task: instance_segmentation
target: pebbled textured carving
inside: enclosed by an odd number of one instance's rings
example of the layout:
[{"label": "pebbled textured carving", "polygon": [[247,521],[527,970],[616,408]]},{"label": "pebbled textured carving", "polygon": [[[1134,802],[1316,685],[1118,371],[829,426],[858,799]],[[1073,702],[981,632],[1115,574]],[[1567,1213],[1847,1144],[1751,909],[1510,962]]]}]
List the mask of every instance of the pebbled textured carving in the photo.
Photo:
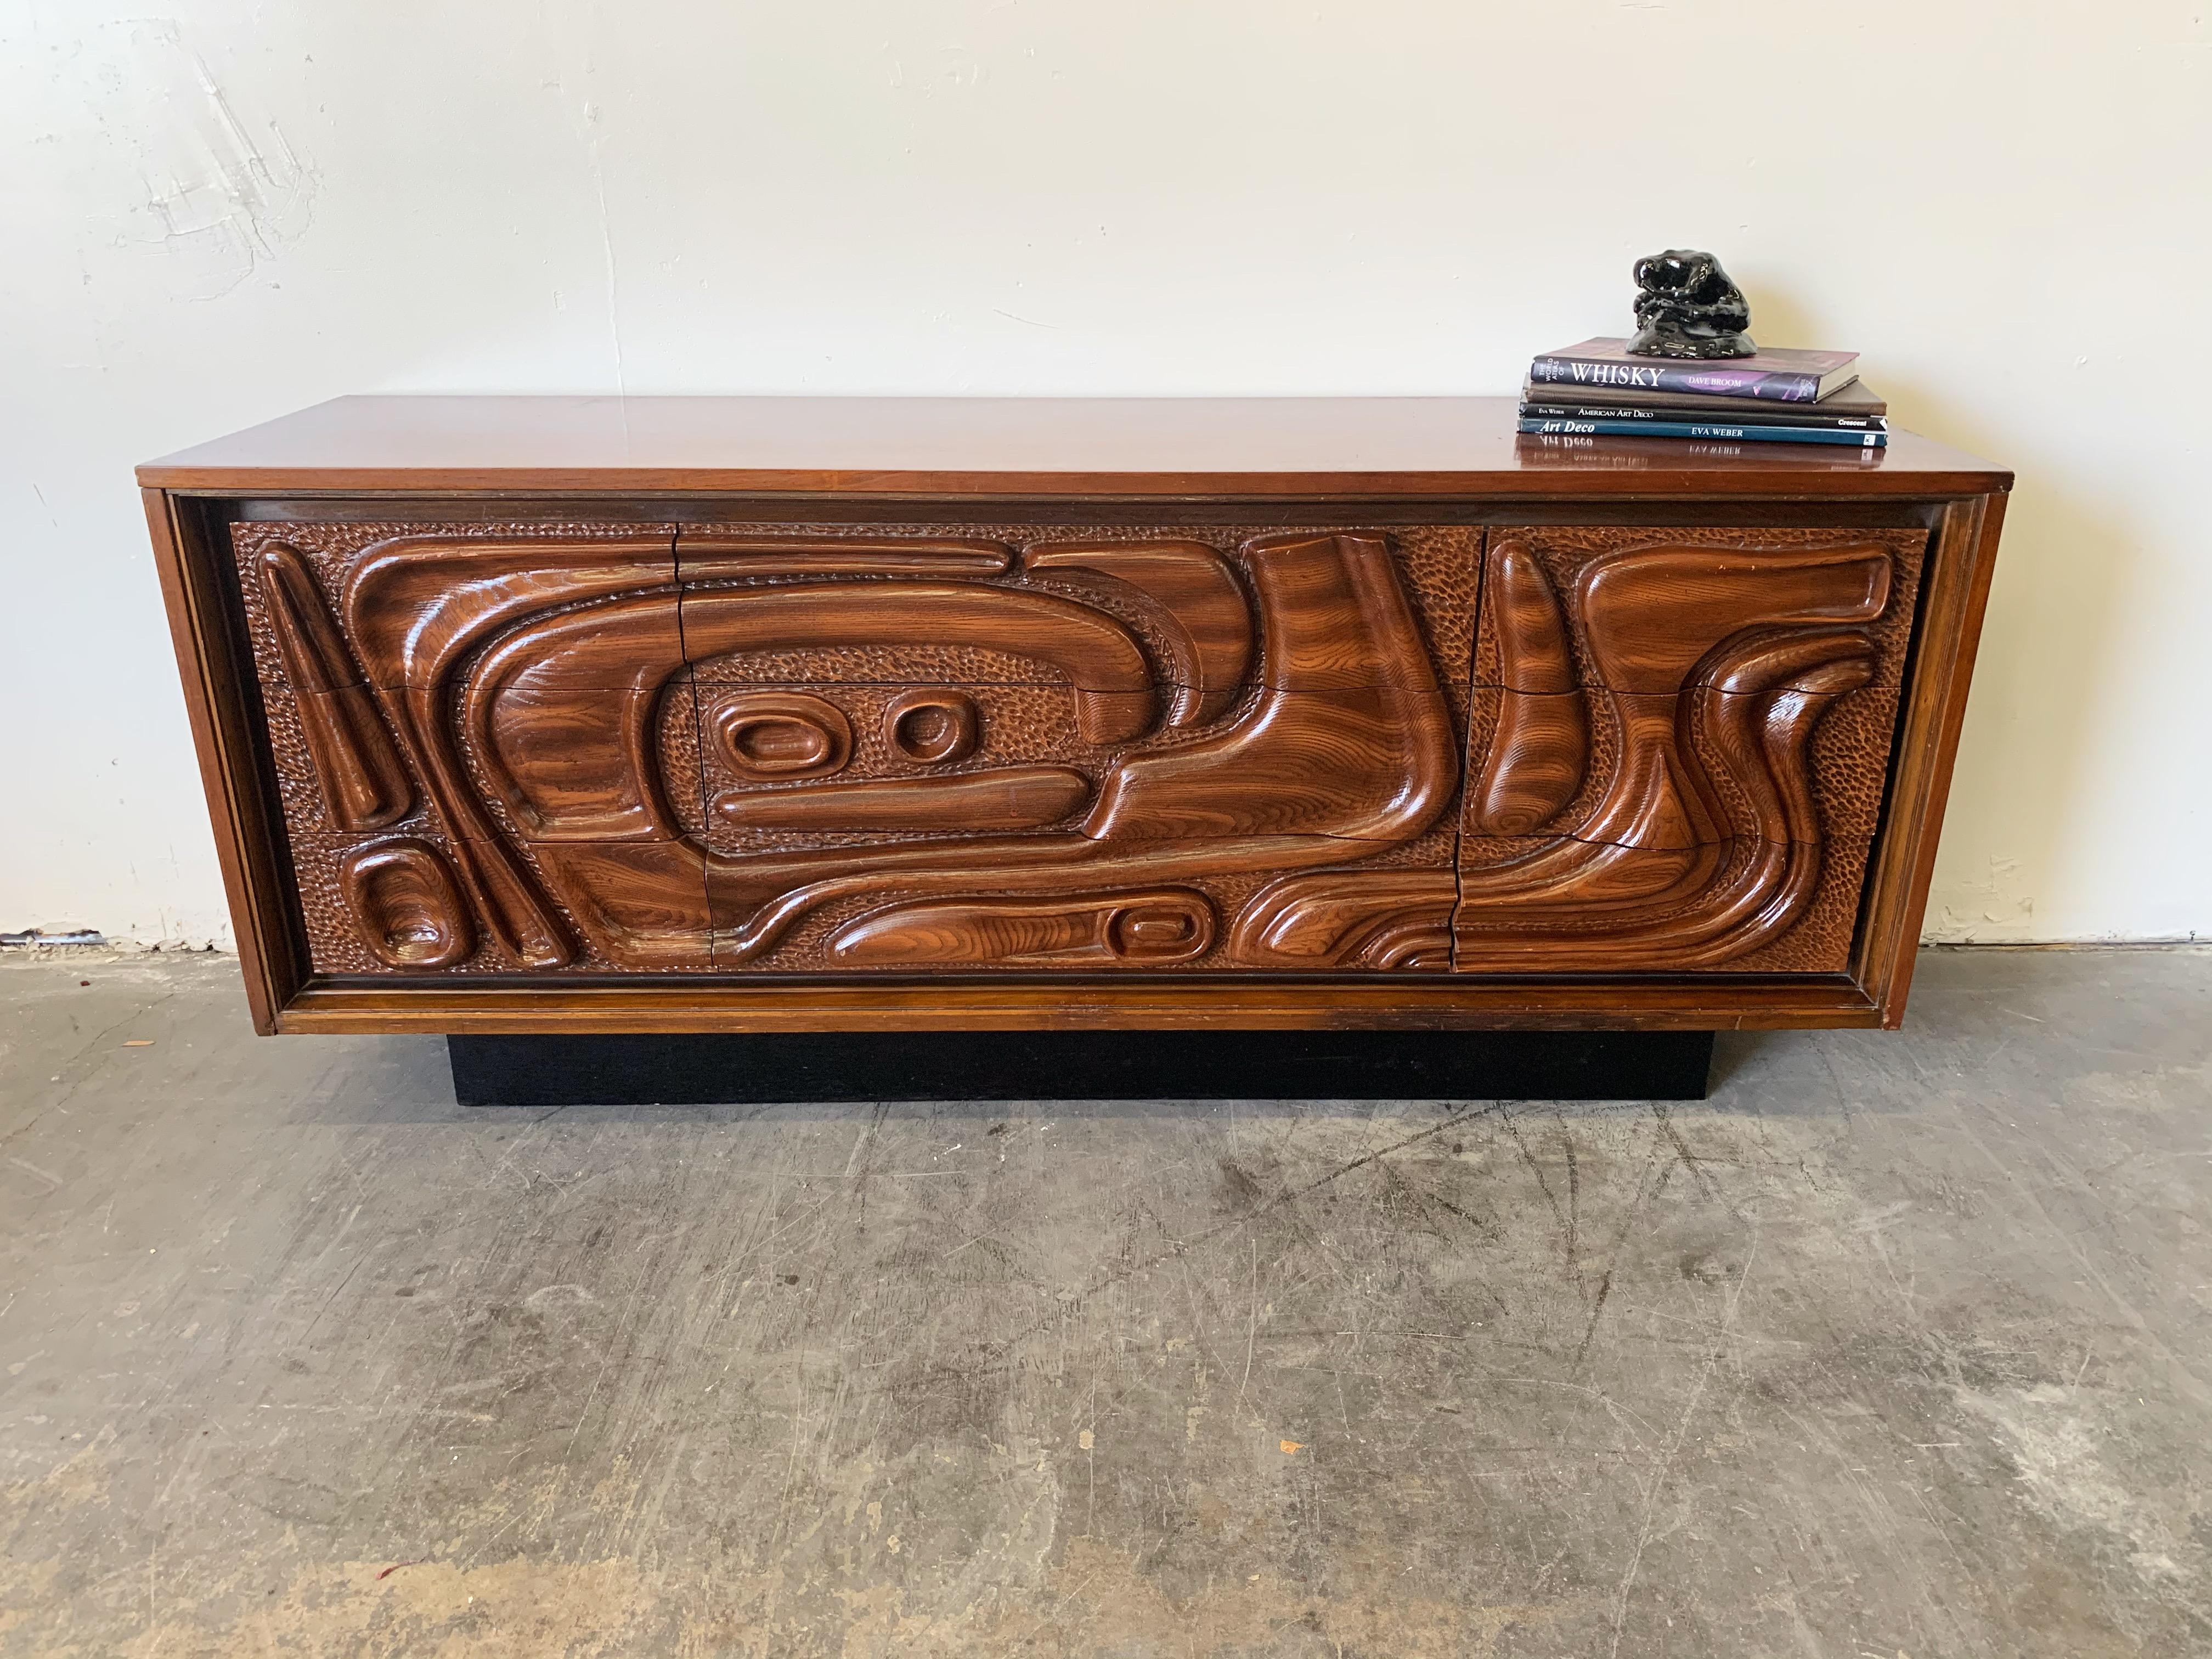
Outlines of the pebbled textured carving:
[{"label": "pebbled textured carving", "polygon": [[855,966],[890,967],[984,963],[1065,967],[1158,966],[1203,956],[1213,941],[1217,923],[1213,908],[1201,892],[1170,888],[1055,898],[977,897],[890,906],[863,915],[840,929],[828,948],[831,960]]},{"label": "pebbled textured carving", "polygon": [[719,656],[737,652],[781,653],[822,641],[883,647],[920,637],[1033,657],[1054,669],[1078,690],[1078,719],[1087,738],[1103,744],[1135,738],[1149,726],[1153,711],[1151,670],[1140,646],[1127,629],[1110,617],[1053,595],[1010,588],[933,582],[884,581],[858,589],[824,584],[698,590],[684,601],[684,633],[694,656]]},{"label": "pebbled textured carving", "polygon": [[356,848],[343,855],[337,866],[341,888],[363,944],[380,962],[392,969],[428,970],[450,968],[466,959],[475,948],[473,927],[459,887],[445,858],[434,845],[418,839],[396,837]]},{"label": "pebbled textured carving", "polygon": [[[1848,948],[1867,837],[1877,828],[1920,533],[1526,529],[1495,540],[1478,647],[1474,531],[1042,526],[580,534],[442,526],[370,536],[360,526],[234,526],[289,820],[305,836],[298,864],[312,947],[325,971],[415,971],[369,954],[337,871],[399,821],[441,862],[472,948],[445,971],[872,970],[930,961],[951,967],[1376,971],[1515,971],[1822,970]],[[373,825],[331,808],[319,743],[372,744],[330,699],[352,691],[402,788],[429,808]],[[1170,942],[1171,918],[1118,935],[1107,900],[1175,891],[1206,907],[1204,942]],[[764,670],[828,659],[852,672],[779,685]],[[428,881],[415,860],[386,884],[416,905]]]},{"label": "pebbled textured carving", "polygon": [[[814,951],[858,915],[894,902],[1065,903],[1066,893],[1176,888],[1233,911],[1272,872],[1364,859],[1448,866],[1451,831],[1426,834],[1456,792],[1459,738],[1389,537],[1300,531],[1214,545],[1198,537],[1094,535],[1075,564],[1028,573],[1006,556],[1042,534],[981,548],[940,532],[914,550],[871,531],[822,548],[750,536],[693,550],[682,589],[659,536],[360,535],[358,526],[297,526],[319,545],[301,568],[337,614],[404,757],[445,833],[431,835],[482,934],[469,971],[569,967],[682,970],[737,958],[770,965],[793,922],[820,915]],[[830,648],[913,659],[917,638],[938,651],[1000,653],[1059,684],[718,685],[692,665]],[[1139,917],[1115,961],[1182,967],[1224,951],[1214,927],[1169,950]],[[317,962],[359,968],[310,906]]]},{"label": "pebbled textured carving", "polygon": [[679,672],[663,690],[659,697],[659,729],[655,742],[665,797],[678,830],[683,836],[696,839],[706,834],[708,765],[705,747],[710,741],[702,732],[697,688]]},{"label": "pebbled textured carving", "polygon": [[[1862,633],[1832,629],[1778,649],[1771,637],[1753,632],[1728,653],[1724,672],[1736,693],[1706,686],[1684,695],[1668,727],[1680,740],[1668,748],[1632,713],[1626,716],[1622,765],[1589,830],[1605,839],[1558,839],[1519,857],[1462,871],[1461,900],[1455,921],[1455,967],[1464,971],[1714,968],[1780,938],[1806,909],[1819,883],[1822,854],[1806,757],[1813,727],[1832,696],[1863,682],[1870,672],[1871,646]],[[1723,793],[1710,779],[1725,771],[1733,787]],[[1764,676],[1785,683],[1751,694]],[[1703,832],[1707,825],[1726,830],[1726,838]]]},{"label": "pebbled textured carving", "polygon": [[[851,684],[1038,684],[1056,678],[1031,658],[971,647],[911,641],[896,647],[818,646],[802,650],[710,657],[695,653],[700,680],[711,683]],[[1388,537],[1406,598],[1434,658],[1455,680],[1460,678],[1474,632],[1481,532],[1468,526],[1413,526],[1391,528]],[[1241,548],[1250,539],[1314,530],[1295,525],[1204,526],[962,525],[879,525],[868,526],[864,540],[981,543],[1031,550],[1074,545],[1092,549],[1180,543],[1211,550],[1235,577],[1241,568]],[[1127,583],[1104,580],[1074,568],[1052,568],[1048,561],[1009,579],[1028,588],[1058,592],[1113,615],[1143,641],[1171,716],[1177,711],[1184,677],[1176,667],[1178,644],[1165,620],[1165,607]],[[702,549],[728,540],[765,537],[799,544],[852,536],[817,524],[763,524],[743,527],[688,526],[678,536],[678,561],[687,586],[711,586]],[[1234,695],[1206,720],[1224,717]]]},{"label": "pebbled textured carving", "polygon": [[[1311,692],[1267,686],[1215,732],[1169,749],[1127,752],[1109,767],[1080,833],[938,839],[715,860],[708,876],[718,916],[717,960],[725,963],[759,959],[809,912],[860,895],[905,889],[920,896],[994,889],[1010,895],[1063,892],[1071,884],[1130,879],[1156,884],[1344,862],[1347,840],[1398,844],[1420,836],[1449,803],[1458,780],[1453,723],[1384,546],[1375,538],[1297,536],[1257,539],[1243,551],[1261,624],[1262,662],[1303,662],[1346,629],[1360,636],[1378,684],[1364,690]],[[1354,592],[1360,601],[1351,617],[1313,605],[1310,594]]]},{"label": "pebbled textured carving", "polygon": [[1834,696],[1814,727],[1810,773],[1822,841],[1871,839],[1881,827],[1892,744],[1899,725],[1899,694],[1895,689],[1870,687]]},{"label": "pebbled textured carving", "polygon": [[[811,692],[837,710],[853,733],[850,757],[835,775],[843,781],[875,778],[911,778],[921,770],[936,776],[1011,765],[1054,764],[1075,768],[1092,776],[1119,749],[1087,742],[1078,729],[1073,687],[977,684],[904,688],[866,684],[825,684]],[[965,698],[977,708],[975,747],[960,760],[921,762],[895,747],[889,731],[890,709],[910,693],[934,700]],[[710,740],[706,758],[706,785],[709,796],[766,787],[763,781],[737,770]],[[722,708],[754,695],[782,696],[793,688],[705,685],[696,688],[710,729]]]},{"label": "pebbled textured carving", "polygon": [[1729,960],[1725,966],[1730,973],[1845,972],[1850,970],[1871,848],[1870,839],[1838,836],[1822,842],[1820,867],[1812,897],[1790,926],[1766,943]]},{"label": "pebbled textured carving", "polygon": [[[331,836],[360,837],[369,832],[342,824],[333,818],[323,789],[321,777],[300,714],[301,696],[284,684],[265,684],[261,690],[263,717],[289,836]],[[429,809],[410,781],[412,803],[402,817],[374,827],[374,830],[394,833],[422,830],[430,825]]]},{"label": "pebbled textured carving", "polygon": [[[1900,565],[1917,575],[1917,532],[1871,532],[1869,539],[1723,547],[1612,530],[1586,540],[1561,606],[1546,607],[1527,568],[1559,576],[1560,561],[1525,560],[1510,539],[1493,547],[1491,575],[1504,584],[1486,620],[1475,666],[1517,689],[1479,689],[1470,724],[1470,763],[1483,767],[1481,785],[1468,796],[1454,961],[1461,971],[1608,971],[1714,968],[1775,955],[1817,906],[1832,933],[1837,882],[1861,880],[1863,868],[1824,870],[1826,839],[1871,833],[1896,712],[1893,692],[1863,690],[1880,672],[1900,592],[1893,576]],[[1566,791],[1552,751],[1573,744],[1572,732],[1516,759],[1528,732],[1579,722],[1589,750],[1582,787]],[[1550,812],[1492,811],[1522,763],[1531,775],[1522,793]],[[1831,741],[1815,745],[1817,728],[1839,706],[1854,710]],[[1567,690],[1555,619],[1576,659]]]},{"label": "pebbled textured carving", "polygon": [[[562,612],[543,616],[549,607],[597,599],[620,607],[623,619],[641,624],[652,653],[682,662],[681,634],[677,630],[672,544],[653,536],[589,543],[407,537],[374,548],[345,577],[340,613],[409,757],[453,838],[457,865],[474,905],[501,945],[532,968],[559,968],[576,960],[575,945],[515,848],[501,838],[482,798],[472,787],[457,732],[445,717],[446,690],[471,653],[503,626],[529,618],[528,631],[560,629],[576,661],[605,676],[611,689],[634,692],[650,681],[653,668],[574,630]],[[528,646],[496,652],[472,681],[468,723],[507,807],[526,824],[545,818],[547,802],[521,798],[525,779],[505,773],[483,739],[493,704],[508,675],[522,677],[526,701],[544,702]],[[624,788],[582,784],[597,818],[632,832],[653,816],[654,774],[644,770]],[[570,721],[571,732],[601,748],[611,742],[637,758],[650,708],[635,695],[624,701],[620,719]],[[664,806],[655,830],[670,825]]]}]

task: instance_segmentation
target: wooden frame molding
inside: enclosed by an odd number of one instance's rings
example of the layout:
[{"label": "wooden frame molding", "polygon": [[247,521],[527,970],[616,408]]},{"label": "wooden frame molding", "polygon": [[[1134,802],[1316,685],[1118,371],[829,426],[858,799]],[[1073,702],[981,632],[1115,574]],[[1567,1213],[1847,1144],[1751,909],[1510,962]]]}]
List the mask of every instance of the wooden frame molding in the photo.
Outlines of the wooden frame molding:
[{"label": "wooden frame molding", "polygon": [[1096,1029],[1893,1027],[1901,1023],[2011,475],[1906,434],[1887,451],[1516,438],[1505,399],[1102,401],[386,398],[341,400],[140,468],[142,491],[256,1028],[264,1033]]}]

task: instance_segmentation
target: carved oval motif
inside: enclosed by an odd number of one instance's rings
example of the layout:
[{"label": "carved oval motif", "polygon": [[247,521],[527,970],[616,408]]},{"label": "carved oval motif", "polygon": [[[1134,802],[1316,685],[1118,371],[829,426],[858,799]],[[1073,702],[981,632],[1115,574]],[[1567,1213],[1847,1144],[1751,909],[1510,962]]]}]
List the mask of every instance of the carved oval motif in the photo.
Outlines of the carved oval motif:
[{"label": "carved oval motif", "polygon": [[830,957],[842,964],[885,967],[951,964],[1036,965],[1074,968],[1160,964],[1196,958],[1211,948],[1217,932],[1217,918],[1209,901],[1195,890],[1169,888],[1128,893],[1079,894],[1064,896],[983,896],[892,905],[862,915],[845,926],[830,943]]},{"label": "carved oval motif", "polygon": [[1167,892],[1135,902],[1110,914],[1106,936],[1114,955],[1124,961],[1160,963],[1184,960],[1204,953],[1212,942],[1216,924],[1212,909],[1202,896],[1194,892]]},{"label": "carved oval motif", "polygon": [[741,775],[784,781],[825,776],[842,769],[851,756],[852,730],[843,713],[824,699],[801,693],[757,693],[738,697],[720,707],[714,718],[714,734],[724,757]]},{"label": "carved oval motif", "polygon": [[921,688],[900,695],[887,706],[884,717],[885,738],[898,753],[915,762],[931,765],[963,760],[975,750],[979,739],[981,718],[975,699],[963,691]]},{"label": "carved oval motif", "polygon": [[340,887],[367,945],[380,961],[394,969],[434,969],[455,966],[473,953],[476,943],[473,922],[452,869],[441,852],[428,842],[408,838],[368,844],[347,852],[339,865]]}]

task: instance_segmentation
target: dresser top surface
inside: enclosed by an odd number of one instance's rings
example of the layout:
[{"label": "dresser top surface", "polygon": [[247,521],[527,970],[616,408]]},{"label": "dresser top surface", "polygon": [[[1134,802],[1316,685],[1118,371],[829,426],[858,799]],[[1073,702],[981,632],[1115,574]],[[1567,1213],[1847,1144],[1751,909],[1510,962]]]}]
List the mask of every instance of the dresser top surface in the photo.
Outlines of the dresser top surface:
[{"label": "dresser top surface", "polygon": [[1502,497],[1564,499],[1695,496],[1932,497],[2008,489],[2012,474],[1932,440],[1893,431],[1888,448],[1600,437],[1561,440],[1517,435],[1511,398],[1031,398],[428,394],[343,397],[139,466],[142,487],[215,493],[830,493],[961,495]]}]

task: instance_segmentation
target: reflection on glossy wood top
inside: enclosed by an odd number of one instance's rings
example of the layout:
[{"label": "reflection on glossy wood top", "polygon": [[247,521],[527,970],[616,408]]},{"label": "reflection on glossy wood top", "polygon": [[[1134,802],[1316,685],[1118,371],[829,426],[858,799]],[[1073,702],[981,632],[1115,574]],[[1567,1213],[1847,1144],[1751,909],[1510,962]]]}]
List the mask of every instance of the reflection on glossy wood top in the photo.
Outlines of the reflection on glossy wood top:
[{"label": "reflection on glossy wood top", "polygon": [[1818,446],[1516,435],[1510,398],[1063,399],[409,395],[341,398],[140,466],[142,486],[183,491],[872,492],[960,495],[1224,495],[1584,498],[1970,495],[2008,489],[2012,474],[1933,441],[1898,431],[1886,452]]}]

